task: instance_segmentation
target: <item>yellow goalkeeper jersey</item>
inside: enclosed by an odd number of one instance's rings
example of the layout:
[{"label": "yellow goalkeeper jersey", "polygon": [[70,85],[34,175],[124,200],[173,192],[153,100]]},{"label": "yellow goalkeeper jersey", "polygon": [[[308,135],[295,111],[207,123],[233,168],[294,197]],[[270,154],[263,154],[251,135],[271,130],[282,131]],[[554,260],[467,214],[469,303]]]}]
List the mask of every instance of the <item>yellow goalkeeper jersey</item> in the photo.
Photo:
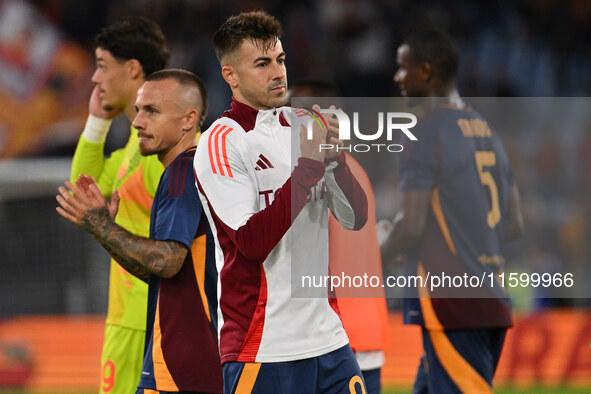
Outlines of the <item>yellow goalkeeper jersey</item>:
[{"label": "yellow goalkeeper jersey", "polygon": [[[156,155],[141,157],[138,142],[137,131],[131,126],[131,134],[126,146],[114,152],[109,158],[104,158],[104,143],[92,143],[81,136],[74,155],[70,180],[75,181],[81,173],[91,175],[97,182],[106,198],[110,198],[113,190],[118,189],[121,198],[115,222],[134,234],[148,238],[149,234],[151,205],[163,168]],[[110,270],[109,297],[107,324],[142,330],[146,328],[147,295],[148,285],[125,270],[112,258]]]}]

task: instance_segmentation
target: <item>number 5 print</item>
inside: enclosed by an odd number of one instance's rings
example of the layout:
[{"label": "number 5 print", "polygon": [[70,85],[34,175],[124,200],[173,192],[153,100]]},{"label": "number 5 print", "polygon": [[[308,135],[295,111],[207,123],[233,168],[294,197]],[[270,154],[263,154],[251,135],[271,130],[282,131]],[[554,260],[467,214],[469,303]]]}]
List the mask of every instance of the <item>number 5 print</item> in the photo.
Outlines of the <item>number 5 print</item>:
[{"label": "number 5 print", "polygon": [[487,218],[487,223],[490,228],[494,228],[498,223],[500,219],[500,211],[499,206],[498,191],[496,183],[492,175],[489,171],[484,170],[484,167],[492,167],[496,165],[496,157],[494,152],[488,151],[477,151],[475,154],[475,159],[479,174],[481,183],[489,188],[491,196],[491,209],[488,213]]}]

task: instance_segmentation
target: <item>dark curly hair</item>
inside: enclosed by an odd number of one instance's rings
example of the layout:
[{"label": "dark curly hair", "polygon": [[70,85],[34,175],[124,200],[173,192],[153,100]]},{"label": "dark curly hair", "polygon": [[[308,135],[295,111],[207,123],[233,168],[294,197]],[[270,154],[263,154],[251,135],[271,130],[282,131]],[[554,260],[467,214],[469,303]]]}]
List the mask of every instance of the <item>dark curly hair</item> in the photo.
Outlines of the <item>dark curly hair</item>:
[{"label": "dark curly hair", "polygon": [[281,25],[274,17],[269,15],[264,11],[260,10],[258,11],[244,12],[236,16],[232,16],[226,20],[214,35],[213,42],[216,55],[220,63],[225,55],[233,51],[239,46],[243,39],[248,39],[256,45],[262,45],[264,51],[274,47],[280,37],[282,32]]},{"label": "dark curly hair", "polygon": [[167,67],[170,55],[166,46],[166,40],[161,30],[156,23],[148,19],[137,16],[131,16],[115,24],[103,28],[95,38],[95,46],[109,51],[112,56],[121,62],[136,58],[141,65],[145,76]]}]

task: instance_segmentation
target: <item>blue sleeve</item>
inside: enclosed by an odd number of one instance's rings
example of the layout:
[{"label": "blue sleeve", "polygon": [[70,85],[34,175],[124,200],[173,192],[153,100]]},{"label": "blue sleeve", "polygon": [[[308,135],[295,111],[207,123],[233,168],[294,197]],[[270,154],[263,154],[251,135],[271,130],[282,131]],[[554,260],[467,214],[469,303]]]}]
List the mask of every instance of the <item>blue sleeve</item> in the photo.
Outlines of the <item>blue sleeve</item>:
[{"label": "blue sleeve", "polygon": [[192,160],[177,160],[170,165],[165,172],[158,188],[158,197],[153,201],[158,205],[154,207],[157,211],[154,227],[153,240],[173,240],[183,243],[189,250],[196,236],[201,219],[202,209],[195,184],[195,179],[192,167]]},{"label": "blue sleeve", "polygon": [[513,169],[506,149],[500,137],[495,132],[495,141],[496,145],[495,150],[497,157],[497,161],[502,171],[504,177],[508,180],[508,184],[512,185],[516,182],[515,178],[515,174]]},{"label": "blue sleeve", "polygon": [[400,165],[400,191],[432,189],[435,183],[435,177],[437,169],[437,139],[438,131],[435,123],[432,118],[419,123],[417,130],[417,141],[409,141],[404,148],[403,155]]}]

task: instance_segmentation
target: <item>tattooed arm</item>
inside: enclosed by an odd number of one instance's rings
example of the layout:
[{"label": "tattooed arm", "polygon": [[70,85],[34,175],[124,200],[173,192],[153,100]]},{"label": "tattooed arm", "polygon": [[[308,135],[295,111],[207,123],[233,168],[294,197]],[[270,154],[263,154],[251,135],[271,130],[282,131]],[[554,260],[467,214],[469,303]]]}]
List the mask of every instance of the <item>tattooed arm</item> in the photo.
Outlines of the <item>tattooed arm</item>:
[{"label": "tattooed arm", "polygon": [[122,267],[140,279],[147,281],[149,273],[164,278],[169,278],[173,276],[180,270],[188,252],[187,246],[177,241],[158,241],[149,239],[132,234],[114,222],[113,218],[117,210],[119,195],[114,191],[112,202],[108,204],[92,178],[81,175],[75,185],[69,182],[65,183],[68,189],[60,186],[57,200],[61,207],[55,208],[60,215],[81,227],[94,236],[97,240]]}]

